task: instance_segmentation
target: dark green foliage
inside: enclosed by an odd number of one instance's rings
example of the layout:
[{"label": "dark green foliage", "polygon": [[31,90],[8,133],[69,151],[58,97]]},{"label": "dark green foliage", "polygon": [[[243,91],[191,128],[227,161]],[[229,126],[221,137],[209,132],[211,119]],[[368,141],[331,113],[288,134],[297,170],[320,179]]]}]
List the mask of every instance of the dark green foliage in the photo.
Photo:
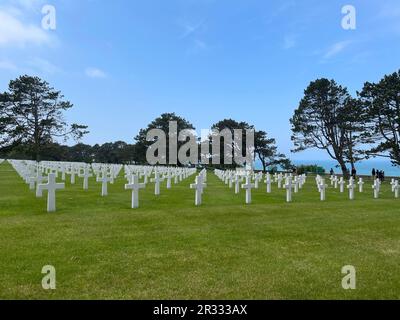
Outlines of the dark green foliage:
[{"label": "dark green foliage", "polygon": [[366,152],[368,155],[377,156],[389,157],[395,165],[400,165],[400,71],[392,74],[384,76],[384,78],[377,83],[365,83],[363,90],[359,93],[360,99],[360,103],[363,107],[367,118],[367,124],[363,136],[365,143],[373,143],[375,146]]},{"label": "dark green foliage", "polygon": [[[175,121],[177,122],[177,133],[187,129],[195,130],[194,126],[190,122],[183,118],[178,116],[174,113],[164,113],[149,124],[146,129],[141,129],[139,133],[135,138],[136,142],[135,147],[135,161],[140,164],[147,164],[146,156],[146,152],[149,146],[154,143],[151,141],[147,141],[147,134],[149,130],[155,129],[159,129],[163,131],[166,135],[167,149],[167,159],[169,159],[169,128],[170,122]],[[178,150],[185,142],[183,141],[177,141]],[[172,138],[177,139],[177,136]]]},{"label": "dark green foliage", "polygon": [[87,126],[75,124],[68,125],[64,118],[64,112],[74,107],[69,101],[64,101],[61,92],[55,90],[45,81],[37,77],[32,77],[24,75],[15,80],[10,81],[8,91],[0,94],[0,147],[9,147],[22,146],[25,150],[31,154],[31,158],[39,160],[44,147],[53,143],[58,138],[66,138],[71,137],[78,141],[86,132]]},{"label": "dark green foliage", "polygon": [[338,161],[344,175],[348,175],[346,163],[350,158],[354,162],[356,158],[353,151],[356,143],[357,143],[355,131],[359,130],[358,126],[352,125],[357,119],[353,112],[355,104],[347,89],[337,84],[334,80],[323,79],[319,79],[311,83],[305,91],[304,96],[294,114],[291,120],[293,136],[292,137],[295,147],[295,152],[301,151],[312,148],[315,148],[326,151],[332,159]]},{"label": "dark green foliage", "polygon": [[[232,158],[232,163],[225,163],[224,157],[224,153],[228,153],[231,152],[232,156],[236,152],[242,151],[240,155],[245,157],[246,151],[244,147],[246,143],[246,130],[254,130],[254,126],[251,125],[245,122],[241,122],[231,119],[224,119],[212,125],[211,129],[213,130],[209,137],[209,141],[208,141],[211,154],[212,158],[219,158],[220,165],[215,166],[224,169],[230,169],[235,168],[238,166]],[[234,137],[233,134],[235,129],[238,130],[242,130],[242,146],[236,146],[233,141],[230,145],[230,141],[224,139],[216,136],[225,130],[229,130],[234,141]],[[220,139],[220,151],[212,149],[212,141],[217,141],[215,140]]]},{"label": "dark green foliage", "polygon": [[301,165],[297,167],[297,174],[301,175],[302,174],[312,173],[317,174],[325,174],[325,172],[326,172],[324,168],[317,165]]},{"label": "dark green foliage", "polygon": [[283,170],[289,170],[293,167],[289,159],[287,159],[285,155],[278,152],[276,144],[276,140],[268,137],[266,132],[262,131],[255,131],[255,152],[256,156],[261,162],[263,166],[263,171],[266,172],[268,167],[275,166],[279,165]]}]

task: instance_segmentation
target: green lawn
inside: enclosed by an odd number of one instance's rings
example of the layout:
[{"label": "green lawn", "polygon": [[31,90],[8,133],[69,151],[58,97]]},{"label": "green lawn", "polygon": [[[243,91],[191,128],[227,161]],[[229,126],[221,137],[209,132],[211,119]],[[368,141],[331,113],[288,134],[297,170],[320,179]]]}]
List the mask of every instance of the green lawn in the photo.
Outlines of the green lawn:
[{"label": "green lawn", "polygon": [[[205,192],[202,207],[194,207],[194,191],[188,188],[194,176],[167,191],[163,185],[161,197],[153,196],[154,187],[151,183],[140,194],[140,209],[130,210],[130,192],[123,189],[124,179],[120,178],[109,189],[109,197],[100,197],[101,185],[90,180],[90,190],[83,192],[80,178],[73,187],[67,182],[66,189],[57,193],[57,213],[46,214],[46,196],[38,200],[10,165],[4,163],[0,167],[0,299],[281,299],[400,299],[400,199],[395,200],[387,181],[383,188],[381,200],[373,200],[370,180],[365,186],[365,194],[356,193],[356,200],[348,201],[348,195],[329,188],[326,202],[320,202],[313,178],[309,178],[304,190],[294,196],[294,203],[285,204],[285,191],[274,188],[271,195],[266,195],[264,184],[253,195],[253,204],[246,207],[244,192],[237,196],[212,174],[208,174],[208,187]],[[41,270],[44,265],[53,265],[57,271],[57,290],[46,291],[41,288]],[[357,290],[343,291],[341,268],[345,265],[354,265],[357,271]]]}]

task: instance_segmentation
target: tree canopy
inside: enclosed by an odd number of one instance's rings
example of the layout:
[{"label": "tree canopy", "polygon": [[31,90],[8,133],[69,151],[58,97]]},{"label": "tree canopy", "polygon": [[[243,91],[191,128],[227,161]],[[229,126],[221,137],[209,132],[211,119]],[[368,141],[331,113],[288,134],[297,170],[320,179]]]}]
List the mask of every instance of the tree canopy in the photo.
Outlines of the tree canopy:
[{"label": "tree canopy", "polygon": [[[147,163],[146,156],[146,152],[148,148],[152,145],[153,141],[147,141],[147,135],[150,130],[154,129],[158,129],[163,131],[166,135],[166,142],[167,146],[169,146],[170,139],[176,139],[177,143],[178,149],[186,142],[184,141],[177,141],[178,137],[174,135],[170,135],[170,122],[176,122],[177,126],[176,130],[178,134],[182,131],[188,129],[195,130],[194,126],[187,120],[179,116],[174,113],[165,113],[158,117],[154,120],[145,128],[140,130],[139,134],[135,138],[136,143],[135,146],[135,161],[138,163],[145,164]],[[170,151],[168,147],[166,148],[166,156],[168,160],[170,157]]]},{"label": "tree canopy", "polygon": [[311,82],[305,91],[304,96],[300,102],[299,107],[295,110],[294,115],[290,121],[292,125],[292,140],[295,146],[294,152],[302,151],[311,148],[315,148],[325,150],[333,160],[337,160],[344,175],[348,174],[346,163],[349,158],[354,158],[350,147],[354,146],[352,135],[355,128],[351,123],[353,119],[353,114],[351,111],[353,107],[353,100],[347,89],[339,85],[333,80],[322,79]]},{"label": "tree canopy", "polygon": [[23,144],[30,147],[33,159],[39,160],[44,146],[54,143],[57,138],[61,138],[65,139],[69,137],[79,140],[86,132],[87,127],[83,125],[75,124],[68,125],[64,118],[64,112],[74,107],[69,101],[63,100],[64,96],[53,88],[45,81],[37,77],[33,77],[24,75],[15,80],[10,81],[8,91],[0,94],[0,147],[6,147],[17,146]]},{"label": "tree canopy", "polygon": [[373,156],[389,157],[394,165],[400,165],[400,70],[390,75],[385,75],[384,78],[377,83],[366,82],[362,90],[359,94],[360,98],[360,103],[365,111],[367,121],[363,135],[365,141],[374,145],[366,153]]}]

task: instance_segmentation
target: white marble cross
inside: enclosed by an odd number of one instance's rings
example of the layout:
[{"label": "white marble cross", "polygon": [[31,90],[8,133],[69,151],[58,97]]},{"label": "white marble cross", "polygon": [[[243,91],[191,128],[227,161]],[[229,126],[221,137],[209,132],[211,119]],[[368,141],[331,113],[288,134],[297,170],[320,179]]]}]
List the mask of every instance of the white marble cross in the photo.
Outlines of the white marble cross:
[{"label": "white marble cross", "polygon": [[62,189],[66,188],[64,183],[56,183],[56,178],[55,174],[52,173],[48,175],[48,182],[45,184],[40,184],[37,186],[41,195],[43,190],[47,190],[48,194],[47,201],[47,210],[48,212],[52,212],[56,211],[56,190]]},{"label": "white marble cross", "polygon": [[167,189],[171,189],[171,185],[172,179],[174,176],[171,171],[170,172],[169,170],[165,176],[166,180],[167,178]]},{"label": "white marble cross", "polygon": [[160,183],[164,181],[164,178],[161,178],[159,173],[157,172],[153,173],[155,174],[155,178],[150,180],[150,181],[155,183],[155,195],[160,195]]},{"label": "white marble cross", "polygon": [[139,191],[140,189],[144,189],[146,186],[147,185],[143,183],[139,183],[139,177],[136,175],[132,175],[131,178],[130,183],[126,184],[125,185],[125,190],[132,190],[132,198],[131,205],[132,209],[138,208],[139,206]]},{"label": "white marble cross", "polygon": [[321,178],[319,186],[320,196],[321,201],[325,201],[326,199],[326,190],[328,186],[325,184],[325,180]]},{"label": "white marble cross", "polygon": [[29,189],[31,190],[35,190],[35,183],[37,178],[33,176],[28,176],[26,181],[27,181],[28,184],[29,182]]},{"label": "white marble cross", "polygon": [[343,177],[341,177],[338,183],[340,187],[340,193],[344,193],[344,190],[345,182]]},{"label": "white marble cross", "polygon": [[108,194],[108,182],[112,181],[111,180],[111,178],[109,178],[106,172],[107,171],[103,169],[101,177],[97,177],[96,181],[102,183],[102,191],[101,195],[103,196],[107,196]]},{"label": "white marble cross", "polygon": [[203,190],[206,186],[205,182],[204,184],[203,181],[203,177],[204,176],[200,175],[196,177],[195,182],[195,183],[190,185],[191,190],[192,189],[195,189],[195,204],[196,206],[200,206],[202,203],[202,196]]},{"label": "white marble cross", "polygon": [[359,188],[359,192],[362,193],[363,193],[363,186],[365,183],[363,180],[363,178],[359,178],[359,183],[358,181]]},{"label": "white marble cross", "polygon": [[352,179],[350,179],[349,184],[347,187],[349,190],[349,198],[350,200],[354,200],[354,193],[355,187],[354,180]]},{"label": "white marble cross", "polygon": [[42,174],[40,170],[37,170],[36,176],[34,177],[28,177],[28,181],[30,185],[30,190],[35,190],[35,183],[37,187],[38,184],[42,184],[43,180],[43,178]]},{"label": "white marble cross", "polygon": [[231,189],[233,186],[233,182],[234,178],[233,174],[230,174],[229,177],[229,188]]},{"label": "white marble cross", "polygon": [[72,185],[75,184],[76,169],[73,167],[71,168],[70,177],[70,182]]},{"label": "white marble cross", "polygon": [[259,173],[255,175],[254,179],[255,185],[255,189],[258,189],[259,187],[259,183],[262,179],[263,178],[263,174],[261,173]]},{"label": "white marble cross", "polygon": [[293,183],[294,183],[293,185],[294,189],[294,193],[298,193],[299,191],[299,181],[297,176],[295,176],[294,179]]},{"label": "white marble cross", "polygon": [[230,175],[228,171],[225,172],[224,181],[227,186],[229,182],[229,179]]},{"label": "white marble cross", "polygon": [[399,190],[400,188],[399,181],[396,180],[394,183],[393,187],[395,195],[395,198],[399,198]]},{"label": "white marble cross", "polygon": [[252,200],[251,193],[252,188],[256,187],[255,186],[255,185],[251,183],[251,178],[248,174],[246,177],[246,182],[243,186],[242,184],[242,189],[245,189],[246,191],[246,204],[251,204]]},{"label": "white marble cross", "polygon": [[379,198],[380,187],[380,183],[379,179],[376,179],[374,182],[374,186],[373,184],[372,188],[374,191],[374,198],[377,199]]},{"label": "white marble cross", "polygon": [[240,190],[240,184],[242,181],[241,177],[237,174],[235,174],[233,180],[233,181],[235,185],[235,194],[239,194]]},{"label": "white marble cross", "polygon": [[43,184],[44,179],[46,179],[42,176],[42,172],[39,170],[37,171],[36,184],[36,196],[37,198],[42,197],[42,191],[39,187],[38,189],[38,185]]},{"label": "white marble cross", "polygon": [[396,191],[395,190],[394,188],[395,186],[396,180],[395,179],[391,179],[390,186],[391,184],[392,192]]},{"label": "white marble cross", "polygon": [[61,172],[62,176],[61,177],[62,181],[65,181],[66,177],[66,169],[64,165],[62,165],[61,168]]},{"label": "white marble cross", "polygon": [[283,178],[282,174],[280,173],[277,178],[278,186],[279,190],[280,189],[282,188],[282,184]]},{"label": "white marble cross", "polygon": [[286,190],[286,201],[288,202],[292,202],[292,178],[290,177],[289,176],[286,180],[285,186],[284,187]]},{"label": "white marble cross", "polygon": [[265,181],[266,185],[266,191],[267,193],[271,193],[271,186],[272,182],[271,180],[271,176],[268,172],[266,175]]},{"label": "white marble cross", "polygon": [[334,176],[333,181],[334,188],[337,189],[338,188],[338,184],[339,180],[337,176]]},{"label": "white marble cross", "polygon": [[84,190],[88,190],[88,179],[93,176],[92,175],[90,172],[90,170],[89,166],[85,166],[83,170],[83,174],[79,174],[78,176],[83,178],[83,188]]},{"label": "white marble cross", "polygon": [[179,177],[178,173],[175,173],[174,178],[174,184],[178,184],[179,182]]}]

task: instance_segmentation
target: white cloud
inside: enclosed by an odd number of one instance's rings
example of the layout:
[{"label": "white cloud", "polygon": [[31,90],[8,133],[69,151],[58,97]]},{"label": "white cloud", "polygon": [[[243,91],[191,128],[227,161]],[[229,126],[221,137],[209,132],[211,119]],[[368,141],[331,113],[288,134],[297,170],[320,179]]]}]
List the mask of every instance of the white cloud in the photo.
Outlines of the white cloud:
[{"label": "white cloud", "polygon": [[350,41],[342,41],[334,44],[330,47],[324,55],[324,59],[328,59],[333,57],[340,53],[348,47],[352,42]]},{"label": "white cloud", "polygon": [[21,21],[19,16],[9,10],[0,10],[0,47],[14,46],[23,47],[30,44],[37,45],[49,44],[51,40],[49,34],[40,28],[40,24],[36,25],[31,24],[27,24]]},{"label": "white cloud", "polygon": [[88,77],[93,78],[106,78],[107,76],[105,72],[97,68],[87,68],[85,71],[85,73]]}]

